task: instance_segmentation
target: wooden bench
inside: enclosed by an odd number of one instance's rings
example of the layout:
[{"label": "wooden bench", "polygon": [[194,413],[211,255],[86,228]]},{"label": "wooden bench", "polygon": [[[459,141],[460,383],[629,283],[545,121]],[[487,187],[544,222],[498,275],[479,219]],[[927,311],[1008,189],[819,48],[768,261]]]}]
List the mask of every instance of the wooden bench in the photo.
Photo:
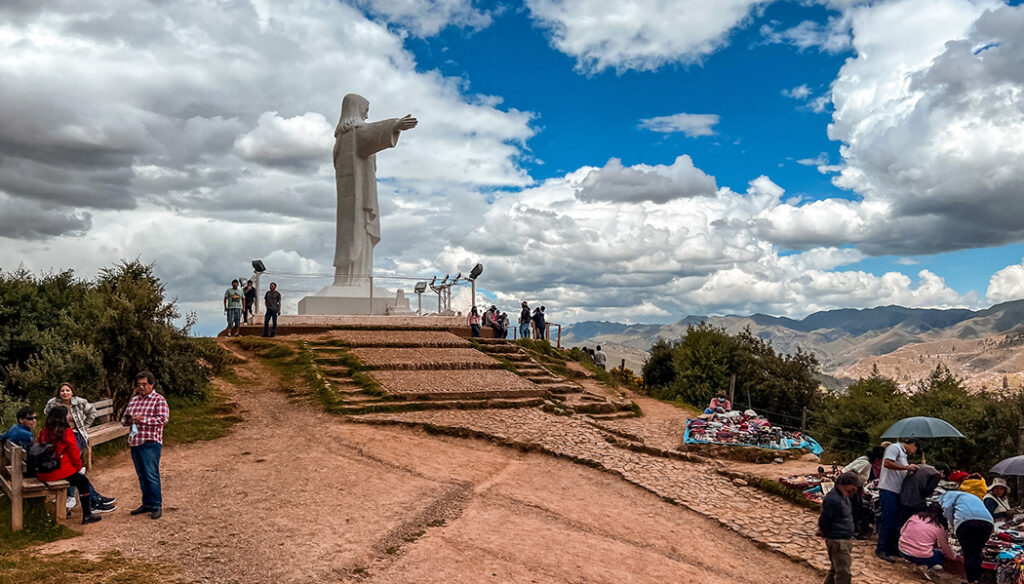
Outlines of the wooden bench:
[{"label": "wooden bench", "polygon": [[57,523],[65,523],[66,513],[65,507],[67,490],[70,484],[65,480],[61,480],[44,483],[37,479],[24,476],[26,452],[21,447],[6,441],[0,448],[0,486],[10,499],[12,508],[11,529],[15,532],[23,529],[23,503],[25,498],[40,497],[47,497],[53,492],[55,503],[54,515]]},{"label": "wooden bench", "polygon": [[91,404],[97,409],[97,416],[94,421],[94,425],[88,429],[88,447],[87,452],[83,454],[83,463],[90,471],[92,467],[92,451],[94,446],[113,440],[126,435],[130,432],[130,428],[123,425],[120,420],[115,418],[112,400],[108,399],[95,402]]}]

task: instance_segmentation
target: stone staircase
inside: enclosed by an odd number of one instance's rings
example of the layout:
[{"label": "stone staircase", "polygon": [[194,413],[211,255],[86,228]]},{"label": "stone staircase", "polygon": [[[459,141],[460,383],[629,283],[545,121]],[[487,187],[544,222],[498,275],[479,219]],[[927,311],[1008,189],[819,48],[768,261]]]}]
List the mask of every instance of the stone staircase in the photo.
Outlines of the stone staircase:
[{"label": "stone staircase", "polygon": [[552,372],[519,345],[498,339],[466,339],[444,330],[387,330],[334,330],[300,339],[283,336],[263,342],[286,345],[303,360],[305,373],[317,398],[329,412],[349,415],[426,410],[536,408],[562,415],[586,414],[596,419],[634,416],[632,402],[610,398],[587,391],[581,385]]},{"label": "stone staircase", "polygon": [[533,383],[545,388],[549,393],[549,399],[545,409],[559,413],[574,413],[587,414],[596,419],[613,419],[637,416],[630,401],[610,399],[587,391],[580,385],[550,371],[520,346],[503,339],[474,339],[481,352],[504,361],[512,366],[518,374]]}]

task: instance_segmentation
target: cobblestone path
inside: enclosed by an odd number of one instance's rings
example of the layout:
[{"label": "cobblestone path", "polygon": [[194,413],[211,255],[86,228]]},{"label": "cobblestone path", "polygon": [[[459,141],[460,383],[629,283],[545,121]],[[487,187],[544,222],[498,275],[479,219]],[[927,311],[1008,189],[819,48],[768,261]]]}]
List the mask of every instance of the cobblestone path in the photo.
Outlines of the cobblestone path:
[{"label": "cobblestone path", "polygon": [[[538,450],[610,472],[675,504],[681,505],[719,522],[740,534],[753,540],[798,562],[805,562],[819,570],[827,570],[829,565],[822,540],[814,535],[817,529],[815,513],[752,487],[737,486],[729,479],[716,472],[714,463],[692,462],[630,450],[623,441],[601,430],[584,416],[554,416],[535,409],[462,411],[454,410],[372,414],[352,418],[354,422],[421,426],[464,435],[486,437],[509,445]],[[856,541],[854,547],[854,582],[868,584],[889,584],[920,581],[908,568],[885,564],[873,556],[873,542]]]}]

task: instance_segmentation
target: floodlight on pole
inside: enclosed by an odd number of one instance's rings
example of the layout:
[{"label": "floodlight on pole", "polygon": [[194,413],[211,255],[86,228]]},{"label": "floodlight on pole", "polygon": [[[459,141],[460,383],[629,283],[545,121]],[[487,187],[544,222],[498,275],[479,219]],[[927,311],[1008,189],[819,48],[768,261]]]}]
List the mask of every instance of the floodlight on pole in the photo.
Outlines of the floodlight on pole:
[{"label": "floodlight on pole", "polygon": [[469,278],[471,282],[471,300],[472,306],[476,306],[476,282],[477,278],[481,275],[483,271],[483,267],[481,263],[477,263],[472,269],[469,274]]},{"label": "floodlight on pole", "polygon": [[252,314],[260,314],[260,277],[266,270],[265,264],[259,259],[255,259],[250,262],[254,271],[253,275],[254,285],[256,293],[256,304]]},{"label": "floodlight on pole", "polygon": [[418,297],[418,308],[417,312],[418,316],[422,316],[422,295],[425,291],[427,287],[427,282],[421,281],[415,284],[414,291]]}]

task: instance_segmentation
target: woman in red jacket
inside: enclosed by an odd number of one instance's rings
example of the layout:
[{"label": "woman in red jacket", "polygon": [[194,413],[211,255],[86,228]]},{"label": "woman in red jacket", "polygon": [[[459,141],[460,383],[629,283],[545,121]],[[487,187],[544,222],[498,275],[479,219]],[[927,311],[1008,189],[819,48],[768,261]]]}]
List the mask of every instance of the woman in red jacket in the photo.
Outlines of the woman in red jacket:
[{"label": "woman in red jacket", "polygon": [[100,521],[101,517],[92,513],[89,480],[79,472],[83,467],[76,438],[68,423],[68,409],[62,405],[56,405],[48,412],[44,428],[38,436],[38,442],[53,444],[57,458],[60,462],[59,468],[50,472],[36,474],[39,480],[45,482],[65,480],[79,490],[83,513],[82,524]]}]

